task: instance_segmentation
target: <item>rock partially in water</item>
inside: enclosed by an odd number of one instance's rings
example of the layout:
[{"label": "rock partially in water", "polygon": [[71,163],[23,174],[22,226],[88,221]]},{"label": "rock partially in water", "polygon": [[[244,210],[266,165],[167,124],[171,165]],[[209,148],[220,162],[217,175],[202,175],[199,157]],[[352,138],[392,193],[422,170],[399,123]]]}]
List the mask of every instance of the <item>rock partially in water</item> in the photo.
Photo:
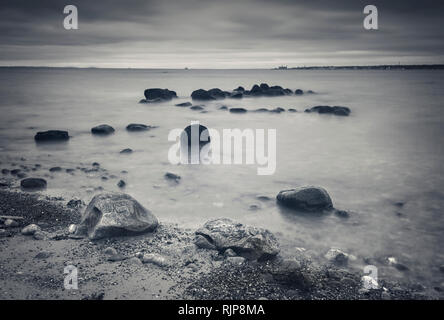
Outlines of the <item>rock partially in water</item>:
[{"label": "rock partially in water", "polygon": [[119,180],[117,184],[117,185],[119,188],[123,188],[127,185],[126,184],[124,180]]},{"label": "rock partially in water", "polygon": [[22,180],[21,180],[20,184],[22,189],[27,190],[41,190],[46,188],[47,186],[47,181],[41,178],[26,178]]},{"label": "rock partially in water", "polygon": [[343,266],[347,265],[349,259],[349,255],[341,250],[336,248],[332,248],[325,254],[325,258],[330,262],[334,264],[339,266]]},{"label": "rock partially in water", "polygon": [[295,90],[295,95],[303,95],[304,92],[302,91],[304,90],[298,89]]},{"label": "rock partially in water", "polygon": [[134,132],[147,131],[151,129],[153,127],[143,124],[130,123],[126,128],[126,130],[130,132]]},{"label": "rock partially in water", "polygon": [[167,180],[172,181],[176,183],[179,183],[181,178],[179,175],[169,172],[166,172],[164,176]]},{"label": "rock partially in water", "polygon": [[229,109],[230,113],[246,113],[247,111],[246,109],[242,108],[231,108]]},{"label": "rock partially in water", "polygon": [[128,148],[122,150],[121,149],[120,154],[130,154],[134,151],[132,149]]},{"label": "rock partially in water", "polygon": [[[205,223],[204,226],[196,231],[196,245],[203,248],[214,248],[221,252],[225,252],[227,249],[231,249],[239,256],[252,260],[266,260],[274,258],[280,251],[278,242],[274,235],[269,231],[265,229],[247,226],[227,218],[220,218],[211,220]],[[207,244],[203,243],[205,239]]]},{"label": "rock partially in water", "polygon": [[277,197],[277,202],[282,205],[295,210],[312,212],[316,211],[320,211],[333,209],[332,201],[325,188],[309,186],[307,187],[300,187],[298,188],[280,191]]},{"label": "rock partially in water", "polygon": [[157,227],[158,223],[157,219],[150,211],[145,208],[129,195],[122,193],[114,193],[110,192],[97,195],[93,198],[86,209],[81,222],[78,226],[75,235],[80,236],[87,236],[92,239],[97,239],[118,236],[131,235],[154,231]]},{"label": "rock partially in water", "polygon": [[172,100],[173,98],[177,98],[177,95],[175,91],[167,90],[169,89],[153,88],[149,88],[151,89],[147,89],[144,91],[144,95],[147,101],[151,101],[155,100],[156,102],[160,102]]},{"label": "rock partially in water", "polygon": [[50,131],[37,132],[37,133],[34,138],[36,142],[50,142],[65,141],[69,140],[69,136],[68,131],[58,130],[48,130]]},{"label": "rock partially in water", "polygon": [[192,106],[192,103],[190,102],[185,102],[183,103],[175,104],[175,106],[180,107],[188,107]]},{"label": "rock partially in water", "polygon": [[212,96],[209,92],[203,89],[199,89],[192,92],[191,97],[194,100],[201,100],[206,101],[211,100],[215,100],[216,98]]},{"label": "rock partially in water", "polygon": [[101,135],[107,135],[111,134],[115,132],[114,128],[106,124],[104,124],[96,126],[91,129],[92,134]]},{"label": "rock partially in water", "polygon": [[328,106],[316,106],[305,110],[306,113],[316,112],[320,114],[331,114],[341,116],[348,116],[351,112],[351,111],[348,107],[338,106],[332,106],[334,107]]},{"label": "rock partially in water", "polygon": [[58,166],[56,167],[52,167],[48,170],[51,172],[61,172],[62,170],[62,168]]},{"label": "rock partially in water", "polygon": [[197,111],[204,110],[204,109],[203,107],[199,105],[196,105],[189,108],[192,110]]}]

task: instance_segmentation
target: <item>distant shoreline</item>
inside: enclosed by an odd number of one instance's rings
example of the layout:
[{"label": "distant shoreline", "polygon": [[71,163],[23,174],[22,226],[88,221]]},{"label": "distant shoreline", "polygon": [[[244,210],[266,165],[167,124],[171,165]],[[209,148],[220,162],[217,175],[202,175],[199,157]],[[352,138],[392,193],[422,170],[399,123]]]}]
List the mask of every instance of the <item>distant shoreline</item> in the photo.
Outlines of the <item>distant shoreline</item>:
[{"label": "distant shoreline", "polygon": [[64,69],[109,70],[172,70],[176,71],[181,70],[185,71],[208,70],[274,70],[278,71],[301,70],[444,70],[444,64],[432,64],[410,65],[405,65],[398,64],[394,65],[376,65],[344,66],[315,66],[293,67],[262,68],[186,68],[133,68],[110,68],[92,67],[48,66],[0,66],[0,69]]}]

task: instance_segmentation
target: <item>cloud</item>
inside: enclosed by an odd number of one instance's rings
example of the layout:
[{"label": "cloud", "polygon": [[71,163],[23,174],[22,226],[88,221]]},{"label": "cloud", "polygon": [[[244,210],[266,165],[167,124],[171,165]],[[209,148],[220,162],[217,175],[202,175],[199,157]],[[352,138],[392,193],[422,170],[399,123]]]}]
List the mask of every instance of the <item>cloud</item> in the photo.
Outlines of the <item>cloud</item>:
[{"label": "cloud", "polygon": [[63,27],[63,2],[55,0],[29,1],[13,0],[0,2],[0,65],[36,65],[118,67],[224,68],[228,67],[267,68],[280,64],[297,65],[322,64],[334,65],[343,64],[404,63],[444,63],[444,49],[441,13],[444,8],[444,4],[436,1],[371,1],[378,7],[380,31],[365,31],[362,26],[364,16],[362,11],[367,1],[339,1],[315,0],[309,1],[281,0],[268,1],[262,0],[165,0],[93,1],[79,0],[69,3],[76,5],[79,11],[79,29],[67,31]]}]

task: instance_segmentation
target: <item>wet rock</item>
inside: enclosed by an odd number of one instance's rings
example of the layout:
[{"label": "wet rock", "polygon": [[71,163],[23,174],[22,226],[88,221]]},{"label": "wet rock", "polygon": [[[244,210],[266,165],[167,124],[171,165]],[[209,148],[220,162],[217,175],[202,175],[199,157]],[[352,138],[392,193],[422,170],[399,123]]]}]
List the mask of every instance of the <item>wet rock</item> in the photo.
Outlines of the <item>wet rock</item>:
[{"label": "wet rock", "polygon": [[181,178],[179,175],[169,172],[165,173],[164,177],[168,180],[173,181],[177,183],[179,183]]},{"label": "wet rock", "polygon": [[167,262],[166,258],[158,254],[152,253],[148,253],[150,254],[144,254],[142,258],[142,261],[145,265],[145,263],[149,263],[154,264],[160,267],[164,267],[168,266],[168,262]]},{"label": "wet rock", "polygon": [[440,265],[442,266],[439,266],[439,271],[442,273],[444,273],[444,265]]},{"label": "wet rock", "polygon": [[214,98],[217,99],[222,99],[226,97],[227,93],[218,88],[214,88],[209,90],[208,89],[208,94]]},{"label": "wet rock", "polygon": [[198,105],[190,107],[191,110],[198,111],[203,110],[205,109],[201,106]]},{"label": "wet rock", "polygon": [[10,171],[11,175],[17,175],[22,171],[19,169],[14,169]]},{"label": "wet rock", "polygon": [[260,108],[253,111],[259,113],[265,113],[270,111],[266,108]]},{"label": "wet rock", "polygon": [[45,189],[47,185],[47,181],[41,178],[26,178],[22,180],[21,180],[20,184],[22,189],[29,190],[38,190]]},{"label": "wet rock", "polygon": [[48,130],[50,131],[37,132],[37,133],[33,139],[37,142],[48,142],[65,141],[69,140],[69,135],[67,131],[57,130]]},{"label": "wet rock", "polygon": [[303,95],[304,92],[302,91],[304,90],[298,89],[295,90],[295,95]]},{"label": "wet rock", "polygon": [[22,229],[21,232],[24,235],[34,235],[36,232],[41,230],[41,229],[38,225],[34,224],[30,224]]},{"label": "wet rock", "polygon": [[245,92],[245,91],[244,87],[240,86],[238,87],[232,91],[243,92],[241,93]]},{"label": "wet rock", "polygon": [[277,197],[277,202],[282,205],[295,210],[306,211],[311,211],[309,212],[318,211],[329,210],[333,208],[332,200],[325,189],[320,187],[315,187],[310,186],[306,187],[301,187],[293,189],[280,191]]},{"label": "wet rock", "polygon": [[151,129],[153,127],[143,124],[139,124],[131,123],[133,124],[129,124],[126,128],[126,130],[130,132],[134,132],[147,131]]},{"label": "wet rock", "polygon": [[91,239],[96,239],[144,233],[153,231],[157,228],[158,222],[156,217],[133,198],[127,194],[121,193],[114,193],[110,192],[97,195],[93,198],[87,207],[80,223],[77,228],[75,235],[80,236],[87,236]]},{"label": "wet rock", "polygon": [[119,188],[123,188],[127,185],[126,184],[124,180],[119,180],[117,184],[117,185]]},{"label": "wet rock", "polygon": [[24,173],[21,172],[17,174],[17,177],[21,179],[25,178],[27,175]]},{"label": "wet rock", "polygon": [[347,265],[349,259],[349,255],[339,249],[335,248],[331,248],[326,254],[325,257],[328,261],[339,266],[342,266]]},{"label": "wet rock", "polygon": [[51,172],[61,172],[62,170],[62,168],[57,166],[58,167],[53,167],[48,170]]},{"label": "wet rock", "polygon": [[111,134],[115,132],[114,128],[106,124],[104,124],[96,126],[91,129],[92,134],[101,135],[107,135]]},{"label": "wet rock", "polygon": [[285,112],[285,109],[280,107],[278,107],[276,108],[271,110],[268,112],[274,113],[278,113]]},{"label": "wet rock", "polygon": [[304,110],[308,113],[315,112],[316,112],[320,114],[331,114],[341,116],[348,116],[351,112],[351,111],[348,107],[336,106],[330,107],[332,106],[316,106],[309,109]]},{"label": "wet rock", "polygon": [[188,107],[192,106],[192,103],[190,102],[183,102],[185,103],[180,103],[175,105],[175,106],[180,107]]},{"label": "wet rock", "polygon": [[242,108],[231,108],[229,109],[230,113],[246,113],[247,111],[246,109]]},{"label": "wet rock", "polygon": [[121,149],[120,154],[130,154],[134,151],[132,149],[128,148],[122,150]]},{"label": "wet rock", "polygon": [[214,246],[218,251],[223,252],[228,249],[232,249],[237,255],[252,260],[267,260],[276,256],[280,251],[278,242],[274,235],[266,229],[247,226],[227,218],[220,218],[211,220],[205,223],[204,226],[196,231],[197,238],[196,245],[203,244],[202,237],[206,239],[209,244]]},{"label": "wet rock", "polygon": [[211,100],[215,100],[216,98],[212,96],[209,92],[203,89],[199,89],[192,92],[191,97],[194,100],[201,100],[206,101]]},{"label": "wet rock", "polygon": [[172,91],[167,89],[153,88],[149,88],[151,89],[147,89],[144,91],[144,95],[147,101],[152,101],[154,100],[158,102],[167,101],[174,99],[172,98],[177,98],[177,95],[175,91]]}]

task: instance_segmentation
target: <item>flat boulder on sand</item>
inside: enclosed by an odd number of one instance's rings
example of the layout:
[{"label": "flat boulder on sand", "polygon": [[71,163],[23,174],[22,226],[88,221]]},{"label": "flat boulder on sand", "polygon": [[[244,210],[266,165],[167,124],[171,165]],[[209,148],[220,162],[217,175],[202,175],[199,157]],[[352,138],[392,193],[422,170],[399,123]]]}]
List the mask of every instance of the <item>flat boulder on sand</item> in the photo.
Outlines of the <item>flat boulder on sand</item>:
[{"label": "flat boulder on sand", "polygon": [[48,130],[50,131],[37,132],[37,133],[34,137],[35,141],[38,142],[65,141],[69,140],[69,135],[67,131],[57,130]]},{"label": "flat boulder on sand", "polygon": [[310,212],[328,210],[333,209],[332,201],[328,193],[324,188],[320,187],[306,186],[308,187],[300,187],[298,188],[280,191],[277,197],[277,202],[280,204],[289,208],[301,211],[308,211]]},{"label": "flat boulder on sand", "polygon": [[36,190],[45,189],[47,185],[47,181],[41,178],[26,178],[22,180],[21,180],[20,184],[22,189],[29,190]]},{"label": "flat boulder on sand", "polygon": [[222,253],[231,248],[236,254],[250,260],[266,260],[271,259],[277,255],[280,251],[278,242],[274,235],[269,230],[244,225],[227,218],[218,218],[206,222],[203,227],[196,231],[196,235],[195,244],[200,247],[208,249],[211,248],[217,250]]},{"label": "flat boulder on sand", "polygon": [[158,225],[158,221],[156,217],[133,198],[127,194],[110,192],[97,195],[93,198],[87,207],[81,221],[76,230],[75,236],[82,237],[88,236],[91,239],[98,239],[118,236],[131,235],[154,231]]}]

